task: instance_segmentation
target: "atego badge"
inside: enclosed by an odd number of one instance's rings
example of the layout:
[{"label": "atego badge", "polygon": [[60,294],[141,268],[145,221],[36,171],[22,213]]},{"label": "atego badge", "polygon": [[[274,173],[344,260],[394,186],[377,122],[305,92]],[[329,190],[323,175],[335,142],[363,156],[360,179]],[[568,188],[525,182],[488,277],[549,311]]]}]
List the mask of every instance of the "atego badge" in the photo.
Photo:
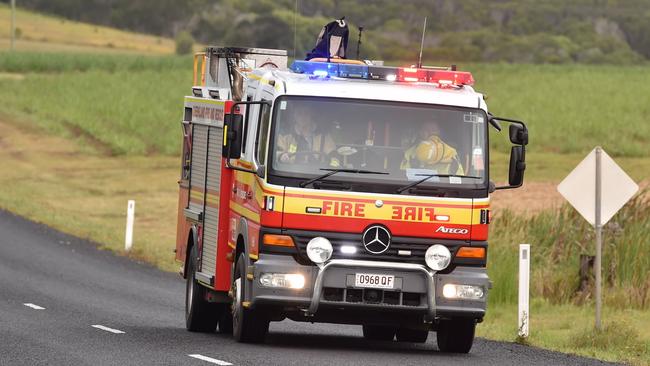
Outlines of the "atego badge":
[{"label": "atego badge", "polygon": [[441,232],[447,234],[459,234],[463,235],[468,233],[469,231],[468,229],[462,228],[454,228],[442,226],[441,226],[435,231],[436,233]]}]

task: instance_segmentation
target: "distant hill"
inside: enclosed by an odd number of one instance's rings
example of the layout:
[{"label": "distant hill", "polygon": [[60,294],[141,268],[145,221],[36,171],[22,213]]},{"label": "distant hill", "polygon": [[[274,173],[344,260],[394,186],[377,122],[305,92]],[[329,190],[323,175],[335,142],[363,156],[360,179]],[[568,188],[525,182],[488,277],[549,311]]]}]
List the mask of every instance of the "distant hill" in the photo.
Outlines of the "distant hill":
[{"label": "distant hill", "polygon": [[[157,54],[170,54],[174,52],[174,41],[165,37],[134,33],[129,31],[119,30],[103,26],[77,22],[60,17],[44,15],[18,8],[16,16],[17,38],[16,50],[43,51],[86,52],[152,53]],[[10,9],[8,5],[0,3],[0,51],[10,49]]]},{"label": "distant hill", "polygon": [[342,0],[57,0],[19,0],[21,6],[73,19],[174,38],[180,31],[189,31],[198,42],[209,44],[251,46],[288,49],[291,55],[301,58],[313,47],[319,30],[327,21],[344,16],[351,23],[349,54],[356,55],[357,25],[365,28],[360,57],[399,61],[416,59],[420,43],[424,16],[428,17],[424,54],[426,61],[544,63],[596,63],[634,64],[650,60],[650,0]]}]

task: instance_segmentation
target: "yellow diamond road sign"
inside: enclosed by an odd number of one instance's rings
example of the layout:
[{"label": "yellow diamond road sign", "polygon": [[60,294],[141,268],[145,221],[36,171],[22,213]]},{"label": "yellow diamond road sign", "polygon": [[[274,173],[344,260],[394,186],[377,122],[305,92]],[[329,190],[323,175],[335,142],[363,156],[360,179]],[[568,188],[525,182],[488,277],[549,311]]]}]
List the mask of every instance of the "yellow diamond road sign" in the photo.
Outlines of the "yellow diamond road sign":
[{"label": "yellow diamond road sign", "polygon": [[[559,192],[591,225],[595,225],[596,217],[596,151],[600,148],[594,148],[587,156],[557,187]],[[621,207],[638,191],[639,187],[614,161],[611,157],[601,150],[601,205],[601,225],[606,224]]]}]

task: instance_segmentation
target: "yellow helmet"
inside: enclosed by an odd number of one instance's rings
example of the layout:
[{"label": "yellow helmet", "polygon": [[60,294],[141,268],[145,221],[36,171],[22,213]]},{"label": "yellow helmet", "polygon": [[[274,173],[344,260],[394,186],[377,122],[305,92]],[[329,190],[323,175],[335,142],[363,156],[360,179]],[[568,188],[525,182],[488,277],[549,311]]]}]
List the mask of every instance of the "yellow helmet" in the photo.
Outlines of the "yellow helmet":
[{"label": "yellow helmet", "polygon": [[428,140],[420,142],[416,148],[415,155],[422,163],[431,165],[441,163],[448,163],[456,156],[456,152],[454,148],[446,144],[437,136],[431,136]]}]

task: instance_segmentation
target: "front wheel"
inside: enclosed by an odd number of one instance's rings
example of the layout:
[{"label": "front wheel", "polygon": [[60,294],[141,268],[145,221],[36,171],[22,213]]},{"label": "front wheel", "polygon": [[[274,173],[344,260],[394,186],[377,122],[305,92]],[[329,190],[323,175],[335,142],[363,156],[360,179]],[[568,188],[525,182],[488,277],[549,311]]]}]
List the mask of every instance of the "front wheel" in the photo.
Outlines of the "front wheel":
[{"label": "front wheel", "polygon": [[394,339],[396,332],[396,328],[387,326],[367,325],[362,325],[363,335],[365,339],[376,341],[391,341]]},{"label": "front wheel", "polygon": [[476,321],[473,319],[460,319],[445,320],[441,321],[437,334],[437,341],[438,347],[441,352],[452,353],[468,353],[472,347],[475,333]]},{"label": "front wheel", "polygon": [[233,296],[232,309],[232,330],[234,338],[239,342],[250,343],[256,343],[263,342],[269,327],[269,322],[268,318],[258,310],[248,309],[244,307],[244,300],[248,282],[245,276],[246,270],[246,266],[244,253],[238,258],[234,272],[232,287]]},{"label": "front wheel", "polygon": [[421,343],[425,343],[428,337],[429,331],[427,330],[419,330],[403,328],[399,328],[396,333],[396,338],[398,342],[408,342]]},{"label": "front wheel", "polygon": [[190,253],[190,257],[188,261],[188,270],[186,286],[185,317],[187,330],[194,332],[214,332],[216,328],[219,317],[222,311],[222,307],[219,307],[212,303],[208,302],[205,298],[205,293],[206,289],[197,282],[196,277],[196,266],[198,255],[196,246],[193,246]]}]

